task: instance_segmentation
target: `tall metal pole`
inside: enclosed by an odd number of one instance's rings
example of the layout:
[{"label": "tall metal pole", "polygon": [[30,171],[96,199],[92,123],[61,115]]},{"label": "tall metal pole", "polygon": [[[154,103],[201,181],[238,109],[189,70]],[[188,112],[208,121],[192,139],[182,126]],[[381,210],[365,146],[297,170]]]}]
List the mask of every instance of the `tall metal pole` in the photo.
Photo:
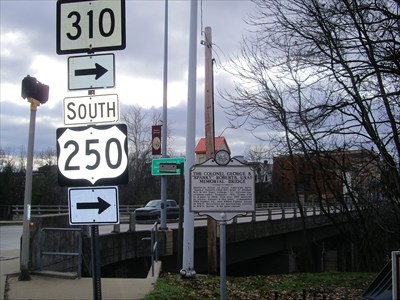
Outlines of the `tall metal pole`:
[{"label": "tall metal pole", "polygon": [[195,163],[195,142],[196,120],[196,81],[197,39],[197,22],[198,0],[192,0],[190,8],[190,29],[189,52],[188,83],[188,93],[186,137],[186,162],[187,166],[185,169],[185,195],[184,218],[184,230],[183,253],[183,260],[181,274],[184,277],[191,277],[195,276],[194,265],[194,214],[189,211],[190,203],[190,182],[189,178],[190,174],[190,169]]},{"label": "tall metal pole", "polygon": [[[163,158],[167,157],[167,97],[168,65],[168,0],[165,0],[165,21],[164,30],[165,28],[164,37],[164,59],[163,82],[163,115],[162,138],[162,145],[161,150]],[[163,175],[161,177],[161,223],[160,230],[167,230],[167,210],[166,206],[167,200],[167,176]]]},{"label": "tall metal pole", "polygon": [[34,99],[29,97],[28,100],[31,103],[30,108],[30,121],[28,141],[28,148],[27,159],[26,174],[25,185],[24,204],[23,227],[22,243],[21,248],[20,270],[19,281],[28,281],[31,279],[28,268],[29,260],[30,236],[30,229],[29,229],[31,209],[32,184],[33,162],[34,143],[35,131],[36,115],[37,107],[40,106],[40,102]]}]

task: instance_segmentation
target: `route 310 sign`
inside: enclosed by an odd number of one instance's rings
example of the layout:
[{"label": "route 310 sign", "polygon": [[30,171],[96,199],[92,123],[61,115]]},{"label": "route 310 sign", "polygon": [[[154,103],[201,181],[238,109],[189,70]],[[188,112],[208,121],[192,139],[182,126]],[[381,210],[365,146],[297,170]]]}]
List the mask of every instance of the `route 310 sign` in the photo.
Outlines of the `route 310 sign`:
[{"label": "route 310 sign", "polygon": [[92,53],[96,51],[101,51],[120,50],[125,49],[126,45],[125,14],[125,0],[99,1],[101,0],[57,0],[57,54],[84,53]]},{"label": "route 310 sign", "polygon": [[78,187],[91,185],[93,186],[126,184],[128,180],[127,126],[124,124],[116,124],[114,125],[84,126],[80,127],[61,128],[57,129],[57,147],[58,169],[58,182],[60,186],[73,186]]}]

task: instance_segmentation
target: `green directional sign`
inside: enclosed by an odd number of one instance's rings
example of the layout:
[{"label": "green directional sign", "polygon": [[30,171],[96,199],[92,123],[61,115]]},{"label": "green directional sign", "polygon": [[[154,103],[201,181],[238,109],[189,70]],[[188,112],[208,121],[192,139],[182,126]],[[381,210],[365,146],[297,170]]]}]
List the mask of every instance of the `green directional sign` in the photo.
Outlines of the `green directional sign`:
[{"label": "green directional sign", "polygon": [[167,158],[153,159],[152,162],[152,175],[180,175],[180,170],[179,166],[180,164],[185,162],[185,158],[181,157],[178,157],[174,158]]}]

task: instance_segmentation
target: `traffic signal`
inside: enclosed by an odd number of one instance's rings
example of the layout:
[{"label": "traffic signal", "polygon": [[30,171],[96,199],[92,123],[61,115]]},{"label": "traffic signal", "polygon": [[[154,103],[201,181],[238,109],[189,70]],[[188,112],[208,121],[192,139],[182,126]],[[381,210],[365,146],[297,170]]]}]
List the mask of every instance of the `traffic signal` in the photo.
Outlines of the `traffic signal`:
[{"label": "traffic signal", "polygon": [[34,77],[27,75],[22,81],[21,95],[24,99],[29,97],[34,99],[38,101],[42,104],[46,103],[48,100],[49,90],[49,86],[41,83]]}]

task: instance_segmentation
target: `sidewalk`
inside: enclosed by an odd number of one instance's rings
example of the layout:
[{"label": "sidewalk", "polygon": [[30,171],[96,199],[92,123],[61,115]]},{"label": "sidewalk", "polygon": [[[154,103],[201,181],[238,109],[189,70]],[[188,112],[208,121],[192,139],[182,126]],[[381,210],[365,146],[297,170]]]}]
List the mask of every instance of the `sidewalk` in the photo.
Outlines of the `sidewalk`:
[{"label": "sidewalk", "polygon": [[[23,300],[27,299],[38,300],[52,300],[56,299],[63,300],[88,300],[93,299],[93,289],[92,278],[70,279],[64,279],[53,277],[35,275],[31,275],[31,281],[19,281],[18,278],[20,260],[19,259],[19,250],[14,250],[10,251],[3,251],[0,255],[0,299],[17,300]],[[102,294],[102,299],[113,299],[117,300],[121,299],[143,299],[147,294],[151,292],[161,270],[161,261],[155,264],[155,276],[151,277],[151,270],[146,278],[141,279],[123,278],[101,278]]]}]

